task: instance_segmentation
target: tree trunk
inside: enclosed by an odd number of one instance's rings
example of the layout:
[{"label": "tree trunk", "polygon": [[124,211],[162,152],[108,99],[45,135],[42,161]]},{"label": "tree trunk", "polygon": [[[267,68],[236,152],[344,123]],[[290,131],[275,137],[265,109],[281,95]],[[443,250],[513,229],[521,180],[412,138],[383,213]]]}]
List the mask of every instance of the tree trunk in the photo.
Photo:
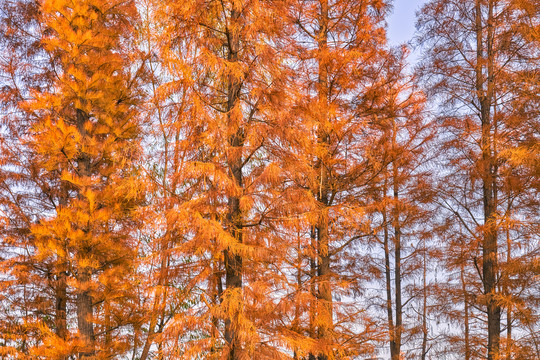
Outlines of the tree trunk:
[{"label": "tree trunk", "polygon": [[391,360],[397,360],[400,358],[402,333],[402,308],[401,269],[401,233],[399,195],[399,174],[398,172],[396,142],[397,130],[395,119],[393,119],[392,148],[392,152],[394,157],[392,167],[394,209],[393,214],[394,242],[395,241],[394,255],[395,307],[396,320],[395,321],[394,335],[395,352]]},{"label": "tree trunk", "polygon": [[[510,300],[507,310],[507,319],[506,323],[507,327],[507,340],[506,342],[507,354],[506,356],[507,360],[512,360],[513,345],[512,342],[512,303]],[[509,265],[512,259],[511,247],[512,249],[512,244],[510,236],[510,231],[507,227],[506,235],[507,239],[507,257],[506,261]],[[511,291],[509,278],[507,276],[507,283],[505,289],[506,296],[511,297]]]},{"label": "tree trunk", "polygon": [[[322,324],[319,326],[318,337],[323,340],[326,346],[330,338],[333,323],[332,300],[332,296],[329,277],[330,275],[330,257],[328,249],[328,217],[323,215],[323,223],[318,226],[318,240],[319,256],[321,260],[318,269],[318,275],[319,279],[318,284],[318,297],[322,305],[319,316],[322,318]],[[328,357],[326,353],[319,355],[318,360],[326,360]]]},{"label": "tree trunk", "polygon": [[466,284],[464,274],[465,276],[465,270],[464,263],[462,260],[460,268],[460,277],[464,302],[464,331],[465,353],[465,360],[470,360],[471,356],[470,341],[469,316],[469,300],[468,300]]},{"label": "tree trunk", "polygon": [[[302,332],[302,327],[300,323],[301,311],[301,305],[299,300],[299,296],[302,291],[302,279],[303,255],[302,248],[301,235],[297,234],[296,252],[297,257],[296,261],[296,297],[294,306],[295,310],[294,318],[292,322],[291,327],[292,331],[299,334]],[[293,360],[299,360],[298,347],[294,347]]]},{"label": "tree trunk", "polygon": [[[386,298],[386,305],[389,339],[389,343],[391,359],[395,360],[399,353],[397,350],[395,338],[395,327],[393,315],[394,311],[393,311],[391,271],[390,260],[390,249],[389,245],[390,237],[388,219],[386,206],[382,209],[383,231],[384,240],[383,240],[385,263],[385,276]],[[386,168],[383,189],[383,198],[387,196],[388,178],[388,173]]]},{"label": "tree trunk", "polygon": [[428,296],[427,281],[427,251],[425,242],[425,238],[423,241],[423,283],[422,290],[423,294],[422,315],[422,337],[421,356],[421,360],[426,360],[428,351],[427,345],[428,341],[427,311],[427,300]]},{"label": "tree trunk", "polygon": [[[323,341],[325,351],[318,355],[318,360],[327,360],[330,349],[326,346],[330,343],[333,324],[332,295],[330,283],[330,265],[331,261],[329,250],[329,216],[328,211],[330,190],[326,160],[327,154],[323,153],[317,160],[319,180],[318,199],[320,210],[317,226],[317,237],[318,257],[320,261],[318,269],[318,299],[321,304],[320,312],[321,322],[318,331],[318,338]],[[329,9],[328,0],[320,0],[320,6],[319,29],[317,34],[319,71],[318,76],[318,97],[320,113],[320,118],[318,122],[318,143],[322,149],[327,149],[330,144],[330,139],[326,128],[329,121],[328,114],[329,93],[328,72],[327,66]]]},{"label": "tree trunk", "polygon": [[[245,137],[243,126],[238,124],[240,120],[236,116],[242,116],[240,111],[236,108],[240,99],[241,81],[236,74],[230,74],[228,79],[227,106],[228,126],[232,126],[237,128],[228,140],[230,151],[228,159],[229,172],[238,188],[243,188],[243,177],[242,170],[243,162],[242,153]],[[236,291],[242,288],[242,256],[226,248],[224,252],[226,289]],[[238,62],[240,45],[239,28],[239,20],[241,15],[240,4],[234,1],[231,12],[230,25],[227,30],[228,61],[234,63]],[[229,196],[228,203],[227,226],[231,234],[240,245],[243,241],[242,231],[243,223],[242,213],[240,207],[240,196],[236,194]],[[228,360],[239,360],[241,348],[237,327],[228,316],[225,320],[225,339],[229,346]]]},{"label": "tree trunk", "polygon": [[[78,353],[81,359],[92,358],[95,352],[95,341],[93,321],[93,300],[90,292],[91,276],[91,269],[86,266],[79,266],[77,277],[78,286],[76,300],[78,327],[79,332],[85,343],[84,350]],[[77,169],[78,175],[82,178],[88,178],[91,174],[91,161],[88,154],[81,152],[77,159]],[[85,126],[89,119],[88,114],[78,108],[76,111],[76,123],[78,131],[83,139],[87,136],[87,132]],[[83,246],[79,250],[81,259],[89,255],[90,250],[88,246]],[[86,234],[90,233],[90,229],[84,228],[83,231]],[[84,195],[79,191],[79,199],[84,199]]]},{"label": "tree trunk", "polygon": [[[316,238],[317,234],[316,226],[312,226],[310,232],[310,244],[311,248],[310,267],[310,289],[311,301],[309,309],[309,335],[312,339],[316,339],[316,331],[315,326],[317,313],[316,309],[317,305],[317,287],[316,283],[317,279],[317,254],[318,254]],[[316,354],[310,353],[308,357],[309,360],[316,360]]]},{"label": "tree trunk", "polygon": [[396,337],[395,330],[395,326],[393,316],[392,286],[391,275],[390,258],[389,237],[390,237],[388,229],[386,209],[383,209],[384,236],[384,243],[385,269],[386,295],[386,300],[387,320],[388,326],[389,340],[391,359],[394,360],[398,358],[399,354],[396,344],[395,337]]},{"label": "tree trunk", "polygon": [[56,328],[56,333],[60,339],[66,340],[67,338],[67,275],[65,266],[65,262],[63,260],[59,267],[59,270],[57,275],[56,294],[55,292],[56,304],[55,322]]},{"label": "tree trunk", "polygon": [[[55,289],[56,308],[55,316],[56,335],[63,340],[66,340],[68,335],[67,324],[67,290],[68,252],[66,244],[63,244],[64,255],[59,257],[58,261],[57,278]],[[65,184],[61,184],[61,193],[59,203],[60,208],[67,206],[68,196],[67,188]]]},{"label": "tree trunk", "polygon": [[80,359],[85,359],[92,358],[95,352],[95,339],[93,325],[93,302],[92,297],[88,288],[90,284],[91,276],[90,270],[87,267],[79,270],[78,278],[79,288],[76,300],[77,311],[78,329],[85,343],[85,348],[79,352]]},{"label": "tree trunk", "polygon": [[[496,299],[498,267],[497,255],[498,251],[496,221],[496,212],[497,208],[496,199],[496,161],[493,151],[491,108],[493,106],[494,80],[493,21],[493,0],[488,1],[487,28],[487,36],[486,47],[484,51],[484,27],[482,21],[481,0],[476,0],[476,29],[477,45],[476,88],[480,105],[481,131],[481,149],[482,179],[484,221],[483,240],[482,249],[483,253],[482,280],[487,303],[488,347],[488,360],[493,360],[498,357],[500,344],[500,332],[501,308]],[[487,66],[487,78],[483,75]]]},{"label": "tree trunk", "polygon": [[[223,291],[221,261],[213,261],[211,265],[213,267],[213,271],[212,276],[210,280],[213,288],[212,291],[213,292],[212,301],[213,306],[217,306],[219,305],[223,295]],[[220,332],[219,317],[215,315],[212,315],[212,331],[211,329],[212,345],[210,351],[211,355],[217,352],[219,347],[219,334]]]}]

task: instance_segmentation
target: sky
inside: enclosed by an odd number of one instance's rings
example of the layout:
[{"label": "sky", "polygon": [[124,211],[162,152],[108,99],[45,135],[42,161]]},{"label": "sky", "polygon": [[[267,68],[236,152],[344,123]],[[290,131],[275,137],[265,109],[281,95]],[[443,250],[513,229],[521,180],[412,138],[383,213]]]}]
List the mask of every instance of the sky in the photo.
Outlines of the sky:
[{"label": "sky", "polygon": [[393,12],[388,19],[388,37],[391,45],[395,45],[406,42],[412,39],[415,29],[415,12],[428,0],[394,0]]}]

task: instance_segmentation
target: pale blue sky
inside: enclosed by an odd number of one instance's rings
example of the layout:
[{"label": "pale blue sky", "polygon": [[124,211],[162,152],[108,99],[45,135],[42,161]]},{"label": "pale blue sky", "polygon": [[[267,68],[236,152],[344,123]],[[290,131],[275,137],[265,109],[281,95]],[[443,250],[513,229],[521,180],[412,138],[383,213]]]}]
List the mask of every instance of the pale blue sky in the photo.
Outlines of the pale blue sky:
[{"label": "pale blue sky", "polygon": [[396,45],[411,40],[414,34],[415,28],[415,12],[428,0],[394,0],[394,6],[392,14],[388,17],[388,38],[391,45]]}]

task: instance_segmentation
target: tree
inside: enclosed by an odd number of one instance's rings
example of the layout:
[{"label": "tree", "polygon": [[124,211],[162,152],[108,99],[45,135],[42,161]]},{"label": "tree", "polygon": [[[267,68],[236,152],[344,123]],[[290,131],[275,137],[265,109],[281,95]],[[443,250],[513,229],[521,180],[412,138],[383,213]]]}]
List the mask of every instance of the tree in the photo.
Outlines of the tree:
[{"label": "tree", "polygon": [[1,66],[2,80],[2,88],[1,169],[0,173],[1,187],[0,201],[2,226],[1,235],[1,266],[2,270],[1,295],[2,313],[1,330],[3,342],[2,356],[23,357],[37,343],[32,335],[36,332],[35,320],[48,317],[58,324],[59,333],[62,326],[63,315],[61,311],[63,304],[59,302],[59,311],[55,314],[54,295],[42,291],[47,285],[47,266],[41,267],[33,263],[34,246],[28,236],[29,230],[36,217],[52,208],[47,194],[34,193],[34,189],[45,188],[49,179],[40,179],[34,176],[36,167],[31,165],[31,156],[22,145],[23,136],[29,125],[20,109],[19,105],[27,94],[28,87],[45,88],[49,85],[47,80],[40,76],[45,71],[39,71],[37,66],[46,67],[46,62],[38,61],[43,50],[40,43],[39,4],[33,1],[14,3],[2,2],[2,34],[0,38],[2,50],[14,55],[9,60],[3,57]]},{"label": "tree", "polygon": [[[378,175],[370,184],[371,202],[368,212],[371,219],[372,235],[366,238],[366,246],[382,249],[383,260],[377,257],[378,252],[374,252],[370,261],[380,272],[385,291],[384,307],[386,314],[388,340],[391,359],[400,359],[402,354],[413,352],[413,337],[421,331],[424,350],[420,356],[425,358],[427,351],[427,282],[422,278],[422,286],[416,283],[420,276],[427,276],[423,268],[428,249],[426,245],[429,241],[432,230],[429,219],[432,215],[431,205],[433,193],[430,184],[428,163],[431,155],[427,150],[434,136],[433,126],[424,116],[425,97],[414,82],[414,77],[405,74],[407,48],[401,48],[389,53],[387,59],[381,67],[381,77],[385,80],[380,89],[380,98],[373,102],[373,109],[377,109],[378,121],[375,125],[381,133],[380,158],[382,169]],[[405,319],[414,319],[422,311],[421,329]],[[414,303],[421,294],[424,301],[422,305]]]},{"label": "tree", "polygon": [[[132,2],[77,1],[45,2],[26,5],[22,2],[16,5],[23,17],[28,16],[34,21],[26,25],[7,13],[8,36],[4,39],[8,45],[24,49],[9,33],[34,32],[36,63],[29,62],[24,70],[40,81],[33,83],[24,80],[27,75],[10,66],[3,67],[12,80],[4,89],[13,110],[8,118],[8,130],[20,130],[9,134],[17,149],[6,153],[4,167],[10,180],[3,187],[4,205],[19,212],[15,219],[8,213],[5,221],[9,223],[18,218],[26,219],[21,228],[3,240],[8,244],[20,244],[24,250],[6,258],[4,265],[13,267],[8,276],[12,282],[24,286],[32,274],[43,278],[35,283],[45,300],[52,290],[54,302],[49,301],[24,309],[26,324],[14,322],[13,326],[31,325],[32,346],[20,350],[25,354],[63,358],[76,354],[82,358],[119,355],[127,351],[129,338],[123,335],[121,329],[133,320],[130,286],[136,243],[133,234],[136,227],[136,211],[143,198],[136,168],[140,137],[137,108],[140,71],[132,67],[133,52],[128,40],[137,12]],[[40,199],[42,212],[38,214],[21,205],[33,198]],[[74,318],[71,312],[76,312],[78,334],[69,333],[68,326]],[[28,193],[20,193],[21,186],[31,186]],[[46,319],[52,311],[55,319],[52,323]]]},{"label": "tree", "polygon": [[294,126],[299,131],[292,131],[284,125],[280,136],[279,158],[288,180],[290,196],[298,204],[293,204],[299,220],[300,233],[308,239],[290,242],[297,246],[290,261],[297,281],[292,290],[296,299],[293,332],[290,336],[296,358],[323,359],[334,359],[341,356],[353,356],[369,351],[370,342],[376,335],[370,334],[371,323],[363,314],[362,306],[351,301],[339,301],[343,297],[348,297],[360,288],[358,272],[352,269],[356,254],[353,244],[364,235],[365,227],[360,215],[363,209],[362,192],[371,178],[380,168],[368,144],[375,139],[369,135],[369,120],[374,119],[367,109],[369,100],[366,94],[375,89],[378,80],[376,69],[384,54],[385,38],[382,21],[387,6],[383,1],[295,1],[290,4],[287,17],[297,30],[290,39],[293,51],[292,68],[296,75],[291,96],[294,102]]},{"label": "tree", "polygon": [[[444,148],[446,157],[443,161],[451,173],[444,177],[444,185],[440,188],[441,202],[458,220],[466,231],[475,254],[468,260],[473,263],[483,288],[475,294],[478,304],[486,311],[487,359],[494,359],[500,357],[500,341],[502,310],[517,299],[503,295],[504,291],[500,287],[503,278],[508,278],[508,269],[501,261],[501,238],[507,225],[517,219],[511,208],[522,214],[519,218],[534,222],[534,218],[527,213],[528,206],[518,211],[514,206],[517,199],[525,199],[532,195],[531,176],[522,178],[523,182],[511,189],[507,186],[520,171],[518,167],[513,166],[506,154],[517,148],[532,135],[531,123],[515,103],[520,86],[528,88],[526,78],[520,79],[514,75],[530,71],[538,67],[534,48],[527,45],[531,42],[511,25],[520,13],[512,1],[485,0],[459,2],[430,1],[422,10],[418,23],[422,31],[421,43],[428,48],[421,71],[432,93],[443,102],[440,125],[445,129]],[[527,241],[536,249],[537,239],[527,237]],[[532,252],[527,251],[520,255],[531,260]]]},{"label": "tree", "polygon": [[276,16],[280,2],[200,1],[157,3],[156,12],[164,21],[160,56],[170,75],[160,90],[172,101],[185,96],[189,104],[184,117],[172,119],[179,135],[170,143],[185,155],[171,172],[171,178],[179,184],[178,192],[172,195],[177,206],[167,215],[180,241],[175,255],[189,260],[192,277],[186,291],[196,294],[197,304],[176,318],[177,329],[167,329],[172,337],[181,337],[180,329],[188,329],[192,337],[174,350],[186,357],[203,354],[209,358],[239,359],[257,353],[259,357],[278,358],[280,352],[274,349],[272,335],[269,340],[261,340],[264,329],[272,324],[270,307],[261,305],[260,300],[270,298],[269,290],[258,271],[264,272],[264,265],[270,257],[269,246],[262,234],[267,223],[271,200],[267,187],[273,175],[263,151],[276,102],[280,93],[282,66],[277,48],[283,27]]}]

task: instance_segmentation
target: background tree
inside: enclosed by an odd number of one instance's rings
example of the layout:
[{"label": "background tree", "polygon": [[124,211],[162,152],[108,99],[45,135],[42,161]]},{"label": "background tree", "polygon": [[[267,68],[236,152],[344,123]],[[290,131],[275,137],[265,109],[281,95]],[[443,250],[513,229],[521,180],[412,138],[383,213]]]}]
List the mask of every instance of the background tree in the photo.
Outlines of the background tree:
[{"label": "background tree", "polygon": [[297,246],[290,263],[295,263],[293,273],[296,277],[294,291],[296,298],[293,333],[296,358],[329,359],[357,355],[368,351],[375,334],[371,334],[371,323],[363,313],[362,305],[349,299],[357,291],[361,292],[361,275],[352,267],[358,255],[353,244],[364,235],[366,229],[361,216],[364,204],[362,190],[380,168],[368,145],[375,138],[368,135],[369,121],[373,119],[366,109],[365,93],[379,80],[375,69],[384,54],[385,36],[382,21],[387,5],[381,1],[298,1],[290,3],[288,17],[296,30],[291,39],[295,77],[293,100],[294,104],[294,126],[298,131],[288,131],[286,124],[282,127],[279,157],[288,180],[288,190],[298,206],[294,211],[299,211],[296,235],[304,238],[290,241]]},{"label": "background tree", "polygon": [[[539,63],[538,0],[430,0],[419,14],[420,43],[426,52],[415,76],[407,75],[406,48],[388,49],[384,21],[391,2],[382,0],[185,0],[181,1],[59,0],[9,0],[0,5],[0,357],[10,359],[232,359],[313,360],[353,359],[390,352],[390,358],[540,359],[539,342],[539,156],[538,148]],[[428,114],[431,99],[435,122]]]},{"label": "background tree", "polygon": [[[534,131],[530,120],[516,105],[519,87],[528,85],[515,75],[538,69],[537,51],[524,36],[511,25],[520,13],[512,1],[485,0],[459,2],[431,1],[423,8],[419,18],[422,45],[428,48],[421,71],[431,91],[441,104],[440,123],[445,130],[443,138],[445,156],[443,162],[449,173],[440,189],[441,203],[458,219],[468,238],[464,245],[474,251],[468,260],[481,282],[481,287],[474,290],[474,304],[483,308],[487,316],[484,329],[487,336],[487,359],[497,359],[501,353],[500,335],[504,309],[527,298],[517,289],[509,296],[501,287],[505,279],[511,279],[511,271],[501,259],[502,252],[511,253],[511,246],[504,249],[502,241],[508,225],[519,218],[534,222],[537,217],[527,213],[531,207],[514,205],[534,195],[530,176],[521,176],[519,167],[513,166],[506,154],[519,147]],[[530,236],[517,236],[513,241],[523,241],[528,244],[518,256],[531,262],[538,247],[538,238],[529,232]],[[516,176],[522,179],[519,184],[512,180]],[[524,271],[518,277],[529,278]]]},{"label": "background tree", "polygon": [[427,315],[426,282],[423,277],[427,275],[424,271],[430,237],[433,229],[430,225],[432,193],[430,185],[430,169],[428,164],[431,156],[427,150],[433,138],[433,126],[427,119],[424,112],[425,98],[414,82],[414,77],[405,74],[407,48],[401,48],[389,53],[387,59],[381,66],[381,76],[384,80],[376,98],[372,102],[373,111],[376,112],[378,121],[375,125],[382,134],[379,147],[382,170],[370,184],[371,200],[368,212],[372,229],[371,236],[367,237],[365,243],[367,248],[374,248],[370,263],[377,271],[385,292],[381,305],[385,310],[389,349],[391,359],[399,359],[404,354],[413,354],[419,347],[413,346],[414,338],[421,332],[424,349],[417,356],[424,357],[428,350]]},{"label": "background tree", "polygon": [[[2,312],[1,329],[3,346],[0,350],[3,356],[22,357],[38,342],[34,335],[38,331],[36,322],[48,320],[52,329],[56,324],[59,334],[63,326],[63,303],[59,302],[58,311],[55,313],[55,298],[54,291],[42,291],[55,283],[53,278],[47,281],[47,272],[51,265],[40,266],[34,262],[35,246],[29,234],[29,230],[35,220],[53,207],[50,200],[52,191],[39,192],[40,187],[47,190],[50,179],[39,179],[35,176],[36,166],[32,164],[32,155],[24,145],[23,136],[31,125],[19,105],[28,95],[29,90],[33,88],[47,88],[51,82],[41,74],[48,72],[48,62],[43,60],[43,49],[40,42],[42,29],[39,22],[40,16],[39,3],[32,1],[10,3],[2,2],[1,22],[2,34],[0,38],[2,50],[1,75],[2,88],[1,95],[1,112],[2,116],[0,164],[1,193],[0,198],[2,228],[1,257],[1,300]],[[4,54],[12,54],[7,58]]]}]

